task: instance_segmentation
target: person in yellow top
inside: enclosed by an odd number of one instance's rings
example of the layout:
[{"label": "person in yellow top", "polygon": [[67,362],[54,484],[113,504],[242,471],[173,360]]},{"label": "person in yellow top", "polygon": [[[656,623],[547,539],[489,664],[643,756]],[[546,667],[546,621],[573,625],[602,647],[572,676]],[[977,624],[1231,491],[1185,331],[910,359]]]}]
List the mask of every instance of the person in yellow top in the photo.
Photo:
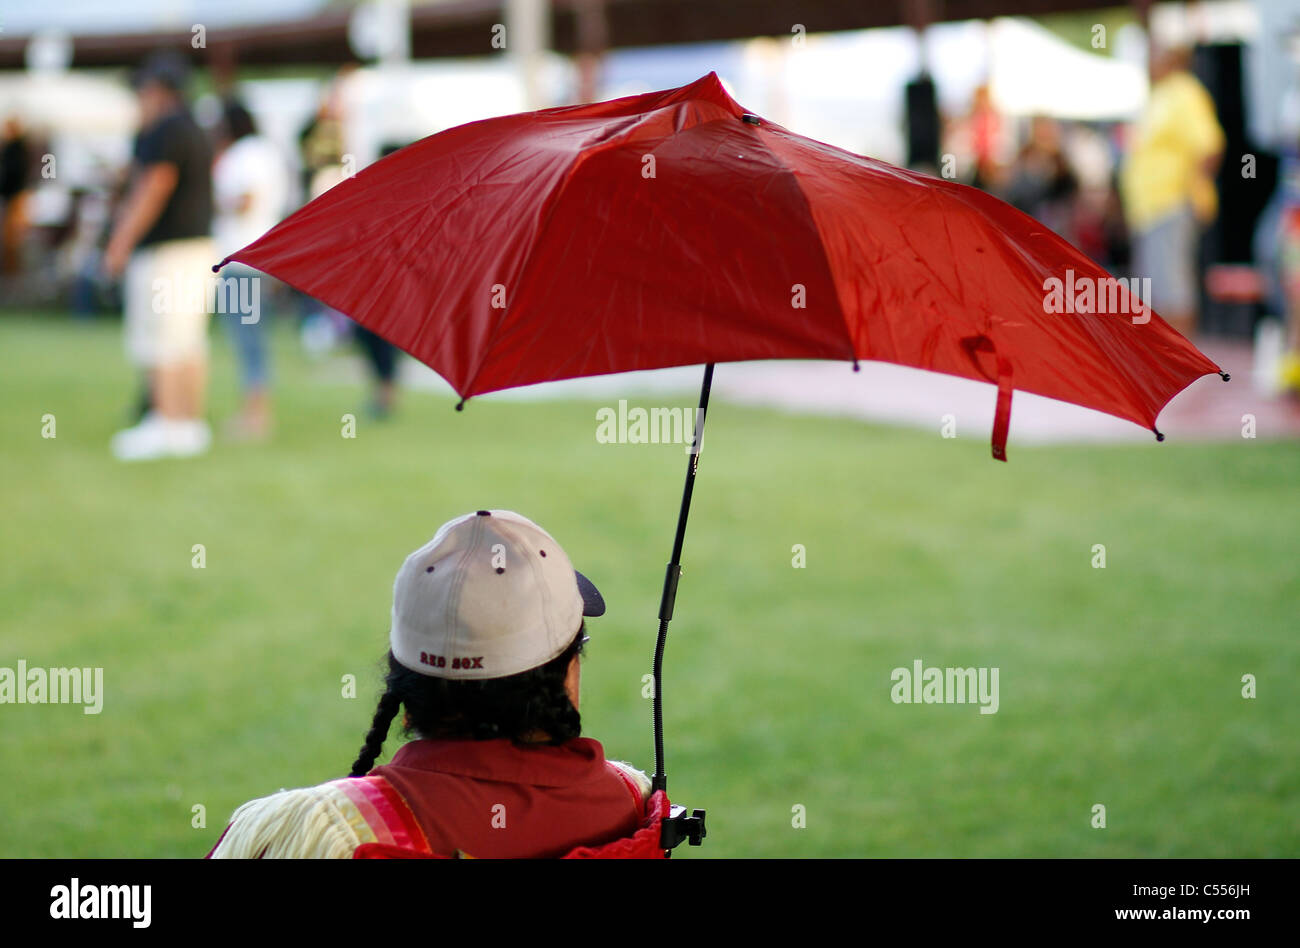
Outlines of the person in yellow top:
[{"label": "person in yellow top", "polygon": [[1146,301],[1176,330],[1189,337],[1196,328],[1198,293],[1196,254],[1199,231],[1215,219],[1218,204],[1214,180],[1226,141],[1210,94],[1189,71],[1190,51],[1184,47],[1152,52],[1149,100],[1133,131],[1131,146],[1122,168],[1120,186],[1133,246],[1133,268],[1137,276],[1151,279],[1151,300]]}]

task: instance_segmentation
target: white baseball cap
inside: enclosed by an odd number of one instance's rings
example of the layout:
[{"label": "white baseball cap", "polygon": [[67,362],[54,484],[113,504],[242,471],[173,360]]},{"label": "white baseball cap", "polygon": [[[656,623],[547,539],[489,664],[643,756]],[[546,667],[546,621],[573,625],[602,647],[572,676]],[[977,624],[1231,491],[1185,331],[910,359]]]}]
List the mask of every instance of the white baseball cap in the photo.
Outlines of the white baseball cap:
[{"label": "white baseball cap", "polygon": [[565,552],[549,533],[525,517],[508,510],[481,510],[444,523],[430,542],[407,557],[395,580],[390,638],[393,655],[405,667],[433,677],[466,680],[500,678],[535,668],[558,656],[574,641],[584,616],[603,616],[606,604],[595,586],[574,568]]}]

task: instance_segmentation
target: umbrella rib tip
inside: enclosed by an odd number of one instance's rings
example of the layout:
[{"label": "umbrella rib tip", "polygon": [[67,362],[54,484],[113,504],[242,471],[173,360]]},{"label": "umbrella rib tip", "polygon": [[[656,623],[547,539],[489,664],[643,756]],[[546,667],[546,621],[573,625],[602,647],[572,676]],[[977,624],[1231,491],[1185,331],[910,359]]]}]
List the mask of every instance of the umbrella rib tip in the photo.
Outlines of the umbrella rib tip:
[{"label": "umbrella rib tip", "polygon": [[1230,374],[1226,372],[1220,371],[1219,374],[1221,378],[1224,382],[1229,382],[1231,377]]},{"label": "umbrella rib tip", "polygon": [[459,412],[463,410],[465,403],[465,399],[461,398],[455,406],[455,410]]},{"label": "umbrella rib tip", "polygon": [[1166,436],[1157,429],[1153,427],[1153,432],[1155,433],[1157,442],[1163,442]]}]

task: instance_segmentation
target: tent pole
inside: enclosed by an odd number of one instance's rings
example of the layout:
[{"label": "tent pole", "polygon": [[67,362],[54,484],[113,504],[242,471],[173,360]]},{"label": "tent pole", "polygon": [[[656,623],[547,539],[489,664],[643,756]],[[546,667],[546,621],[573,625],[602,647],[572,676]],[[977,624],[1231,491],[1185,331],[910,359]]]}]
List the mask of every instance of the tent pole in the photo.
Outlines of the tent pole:
[{"label": "tent pole", "polygon": [[705,368],[688,464],[671,559],[666,571],[659,613],[660,620],[653,665],[653,721],[655,748],[655,773],[652,779],[652,790],[666,790],[666,776],[664,760],[662,710],[662,661],[669,623],[672,619],[681,567],[680,563],[687,521],[699,459],[704,422],[710,393],[714,364],[709,362]]}]

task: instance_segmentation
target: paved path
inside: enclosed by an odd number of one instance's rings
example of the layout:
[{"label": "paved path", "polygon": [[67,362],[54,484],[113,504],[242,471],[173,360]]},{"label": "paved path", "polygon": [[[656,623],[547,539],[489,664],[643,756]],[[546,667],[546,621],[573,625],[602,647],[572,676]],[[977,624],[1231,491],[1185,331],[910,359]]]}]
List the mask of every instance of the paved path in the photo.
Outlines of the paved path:
[{"label": "paved path", "polygon": [[[741,404],[772,407],[791,412],[842,416],[940,431],[947,415],[952,415],[957,437],[990,438],[996,391],[993,386],[936,373],[881,363],[864,363],[856,374],[848,364],[819,361],[721,363],[715,370],[712,398]],[[1258,439],[1300,438],[1300,400],[1260,393],[1255,385],[1250,344],[1241,341],[1206,339],[1198,347],[1232,377],[1226,384],[1217,376],[1202,377],[1174,398],[1161,414],[1156,425],[1170,440],[1240,440],[1246,415],[1253,415]],[[694,366],[551,383],[480,396],[499,400],[590,399],[616,407],[619,399],[627,399],[630,407],[691,406],[697,403],[702,367]],[[1154,435],[1136,425],[1102,413],[1021,392],[1014,393],[1009,447],[1017,443],[1154,441]],[[409,358],[403,364],[402,382],[416,388],[452,392],[443,379]]]}]

